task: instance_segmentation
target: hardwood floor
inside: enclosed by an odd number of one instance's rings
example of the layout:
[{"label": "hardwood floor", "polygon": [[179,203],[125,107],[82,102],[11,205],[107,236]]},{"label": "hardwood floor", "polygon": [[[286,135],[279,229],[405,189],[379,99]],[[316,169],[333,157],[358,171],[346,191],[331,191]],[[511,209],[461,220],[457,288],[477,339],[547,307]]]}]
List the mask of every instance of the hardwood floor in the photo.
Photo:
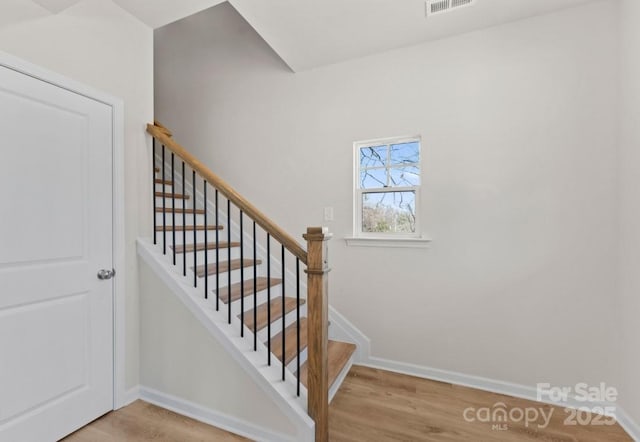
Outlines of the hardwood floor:
[{"label": "hardwood floor", "polygon": [[[543,404],[477,390],[354,365],[330,406],[330,442],[432,441],[437,442],[501,442],[522,441],[573,442],[634,442],[617,424],[612,426],[579,425],[569,426],[564,424],[567,415],[563,409]],[[108,414],[66,438],[64,442],[116,442],[153,441],[176,442],[205,441],[243,441],[248,440],[141,401],[137,401],[125,408]],[[464,417],[465,410],[471,407],[476,410],[486,407],[493,411],[497,403],[503,403],[508,411],[528,408],[544,411],[546,416],[553,411],[547,428],[538,428],[544,421],[541,417],[527,427],[523,422],[509,422],[501,429],[492,429],[492,423],[467,422]],[[475,413],[467,412],[467,417],[474,417]]]},{"label": "hardwood floor", "polygon": [[[372,442],[381,441],[458,441],[491,442],[526,441],[583,442],[615,442],[632,440],[617,424],[613,426],[568,426],[563,423],[567,416],[564,409],[529,401],[467,388],[354,365],[332,403],[330,409],[330,438],[331,442],[362,441]],[[465,408],[472,407],[476,410],[485,407],[493,408],[495,403],[504,403],[508,411],[517,408],[528,408],[543,409],[547,415],[553,410],[549,426],[544,429],[538,428],[537,422],[526,427],[523,422],[507,422],[507,429],[493,431],[491,423],[467,422],[464,417]],[[467,412],[467,417],[474,417],[475,413]],[[514,412],[515,419],[520,417]]]},{"label": "hardwood floor", "polygon": [[215,441],[226,442],[247,441],[247,439],[180,415],[148,403],[139,400],[117,411],[109,413],[77,431],[63,440],[65,442],[132,442],[143,441],[164,442]]}]

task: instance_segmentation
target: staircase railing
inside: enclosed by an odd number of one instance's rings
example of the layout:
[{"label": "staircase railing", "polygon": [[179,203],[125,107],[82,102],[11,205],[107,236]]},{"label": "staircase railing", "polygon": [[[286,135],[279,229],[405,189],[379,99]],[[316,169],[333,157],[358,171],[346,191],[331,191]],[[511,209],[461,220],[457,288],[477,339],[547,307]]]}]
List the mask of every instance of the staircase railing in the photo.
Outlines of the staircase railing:
[{"label": "staircase railing", "polygon": [[[301,297],[300,265],[306,265],[307,281],[307,347],[306,380],[308,412],[315,423],[315,441],[328,441],[329,378],[328,373],[328,279],[327,242],[331,236],[322,228],[311,226],[303,236],[307,242],[307,251],[291,236],[174,140],[170,131],[157,122],[147,125],[147,132],[153,137],[154,245],[161,241],[164,254],[171,253],[173,265],[181,265],[186,278],[188,266],[192,265],[194,274],[193,285],[198,288],[198,280],[203,278],[203,297],[208,300],[210,293],[215,293],[215,309],[220,312],[221,303],[227,303],[227,324],[232,325],[232,303],[239,294],[240,304],[240,332],[243,337],[246,325],[253,334],[253,349],[257,352],[259,327],[257,293],[266,289],[267,365],[272,366],[272,353],[280,354],[282,367],[282,381],[286,380],[287,354],[287,329],[285,317],[292,311],[291,305],[296,310],[295,347],[297,396],[300,396],[302,371],[300,362],[301,348],[300,310],[304,301]],[[258,281],[257,225],[265,232],[259,243],[266,248],[266,280]],[[280,244],[280,279],[272,277],[272,253],[274,242]],[[286,297],[287,274],[295,273],[295,300]],[[245,298],[246,294],[253,295],[252,317],[245,318]],[[239,244],[232,242],[231,227],[232,219],[237,220],[239,227]],[[271,298],[271,286],[279,281],[282,287],[281,300]],[[271,332],[272,318],[277,320],[282,317],[281,333],[274,337]],[[179,163],[182,194],[176,194],[176,159]],[[253,271],[252,285],[245,287],[244,275],[245,267]],[[241,270],[240,283],[232,284],[231,272],[234,268]],[[190,208],[187,204],[186,185],[192,186],[193,198]],[[231,249],[240,246],[240,260],[232,261]],[[225,218],[227,228],[226,237],[221,239],[221,216]],[[215,263],[209,263],[208,250],[215,250]],[[286,257],[292,255],[295,264],[287,267]],[[202,191],[201,208],[197,203],[197,191]],[[214,287],[209,288],[209,275],[215,276]],[[208,218],[209,209],[214,210],[214,224]],[[245,249],[249,249],[253,259],[245,260]],[[198,243],[198,231],[205,237],[203,243]],[[227,273],[226,287],[222,281],[221,273]],[[176,234],[182,234],[182,245],[177,243]],[[198,263],[198,253],[202,251],[203,263]],[[161,158],[160,167],[156,166],[156,154]],[[157,221],[157,213],[162,213],[162,224]],[[186,166],[192,171],[188,183]],[[156,203],[158,198],[163,199],[161,208]],[[213,190],[213,198],[209,199],[208,189]],[[158,184],[162,185],[162,192],[155,191]],[[250,245],[245,244],[245,236],[250,237]],[[221,264],[221,258],[226,258],[226,268]],[[181,227],[176,225],[176,215],[181,223]],[[171,199],[171,208],[167,207],[167,199]],[[221,196],[226,199],[226,204],[220,202]],[[244,227],[246,219],[250,224],[249,228]],[[198,215],[204,221],[197,223]],[[162,239],[158,238],[158,232],[162,232]],[[192,239],[193,245],[186,245]]]}]

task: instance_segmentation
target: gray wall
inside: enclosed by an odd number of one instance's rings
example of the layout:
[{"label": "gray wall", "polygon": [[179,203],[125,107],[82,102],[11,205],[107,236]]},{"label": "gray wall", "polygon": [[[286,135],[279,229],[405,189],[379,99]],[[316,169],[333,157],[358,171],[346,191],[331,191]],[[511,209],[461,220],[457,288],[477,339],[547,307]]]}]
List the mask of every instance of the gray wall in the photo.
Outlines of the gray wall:
[{"label": "gray wall", "polygon": [[184,399],[248,423],[277,433],[295,435],[295,428],[243,369],[192,315],[170,290],[144,262],[140,259],[141,323],[141,386]]},{"label": "gray wall", "polygon": [[[174,131],[174,137],[294,235],[300,235],[308,226],[322,224],[323,206],[335,207],[335,221],[328,224],[335,237],[331,243],[330,297],[333,305],[371,338],[374,356],[528,385],[545,382],[561,385],[610,382],[616,283],[617,237],[616,195],[617,9],[615,2],[605,1],[451,38],[293,74],[230,5],[224,4],[156,31],[156,117]],[[421,202],[424,234],[434,239],[429,249],[349,248],[342,239],[352,233],[353,141],[409,134],[423,135],[424,183]]]},{"label": "gray wall", "polygon": [[640,309],[640,204],[640,110],[640,3],[636,0],[624,0],[620,2],[621,69],[620,96],[621,100],[620,123],[620,219],[621,225],[620,248],[620,298],[618,323],[621,327],[620,344],[621,359],[619,364],[621,384],[621,404],[636,422],[640,424],[640,353],[638,349],[640,334],[640,322],[637,317]]}]

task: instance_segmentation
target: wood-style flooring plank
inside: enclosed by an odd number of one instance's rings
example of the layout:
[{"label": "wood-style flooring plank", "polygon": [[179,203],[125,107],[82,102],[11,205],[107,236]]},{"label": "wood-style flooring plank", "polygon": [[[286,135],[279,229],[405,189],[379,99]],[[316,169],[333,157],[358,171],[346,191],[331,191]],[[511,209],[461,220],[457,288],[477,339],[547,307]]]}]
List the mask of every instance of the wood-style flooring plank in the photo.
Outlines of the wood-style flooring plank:
[{"label": "wood-style flooring plank", "polygon": [[[567,414],[563,408],[478,390],[360,366],[353,366],[330,406],[330,442],[337,442],[525,442],[634,442],[618,424],[607,426],[582,425],[570,426],[563,424]],[[63,442],[127,442],[212,441],[231,442],[248,440],[243,438],[141,401],[137,401],[122,409],[108,414],[67,437]],[[508,410],[529,407],[554,411],[548,427],[527,426],[522,422],[509,422],[503,430],[492,429],[491,423],[468,422],[463,418],[466,408],[492,407],[498,403],[505,404]]]},{"label": "wood-style flooring plank", "polygon": [[[353,366],[330,406],[330,441],[336,442],[426,441],[441,442],[473,441],[484,442],[531,442],[535,441],[566,442],[633,442],[619,425],[605,426],[583,425],[570,426],[563,423],[567,415],[563,408],[483,391],[360,366]],[[501,429],[493,429],[491,423],[465,420],[464,413],[470,407],[477,409],[487,407],[492,411],[497,404],[504,404],[507,410],[533,408],[553,413],[547,428],[541,428],[536,424],[526,426],[524,422],[509,422]]]},{"label": "wood-style flooring plank", "polygon": [[193,441],[213,441],[228,442],[247,441],[247,439],[145,402],[139,400],[121,409],[110,413],[109,413],[65,438],[62,442],[122,442],[141,441],[163,442],[178,441],[184,442]]}]

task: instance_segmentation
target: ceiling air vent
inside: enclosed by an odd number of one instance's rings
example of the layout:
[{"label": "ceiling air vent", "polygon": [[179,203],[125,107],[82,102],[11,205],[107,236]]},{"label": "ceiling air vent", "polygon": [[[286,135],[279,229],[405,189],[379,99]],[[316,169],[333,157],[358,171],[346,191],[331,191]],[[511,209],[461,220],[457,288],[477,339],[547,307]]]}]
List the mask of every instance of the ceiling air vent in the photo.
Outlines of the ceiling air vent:
[{"label": "ceiling air vent", "polygon": [[476,3],[476,0],[426,0],[426,13],[427,17],[434,15],[450,12],[463,7],[470,6]]}]

